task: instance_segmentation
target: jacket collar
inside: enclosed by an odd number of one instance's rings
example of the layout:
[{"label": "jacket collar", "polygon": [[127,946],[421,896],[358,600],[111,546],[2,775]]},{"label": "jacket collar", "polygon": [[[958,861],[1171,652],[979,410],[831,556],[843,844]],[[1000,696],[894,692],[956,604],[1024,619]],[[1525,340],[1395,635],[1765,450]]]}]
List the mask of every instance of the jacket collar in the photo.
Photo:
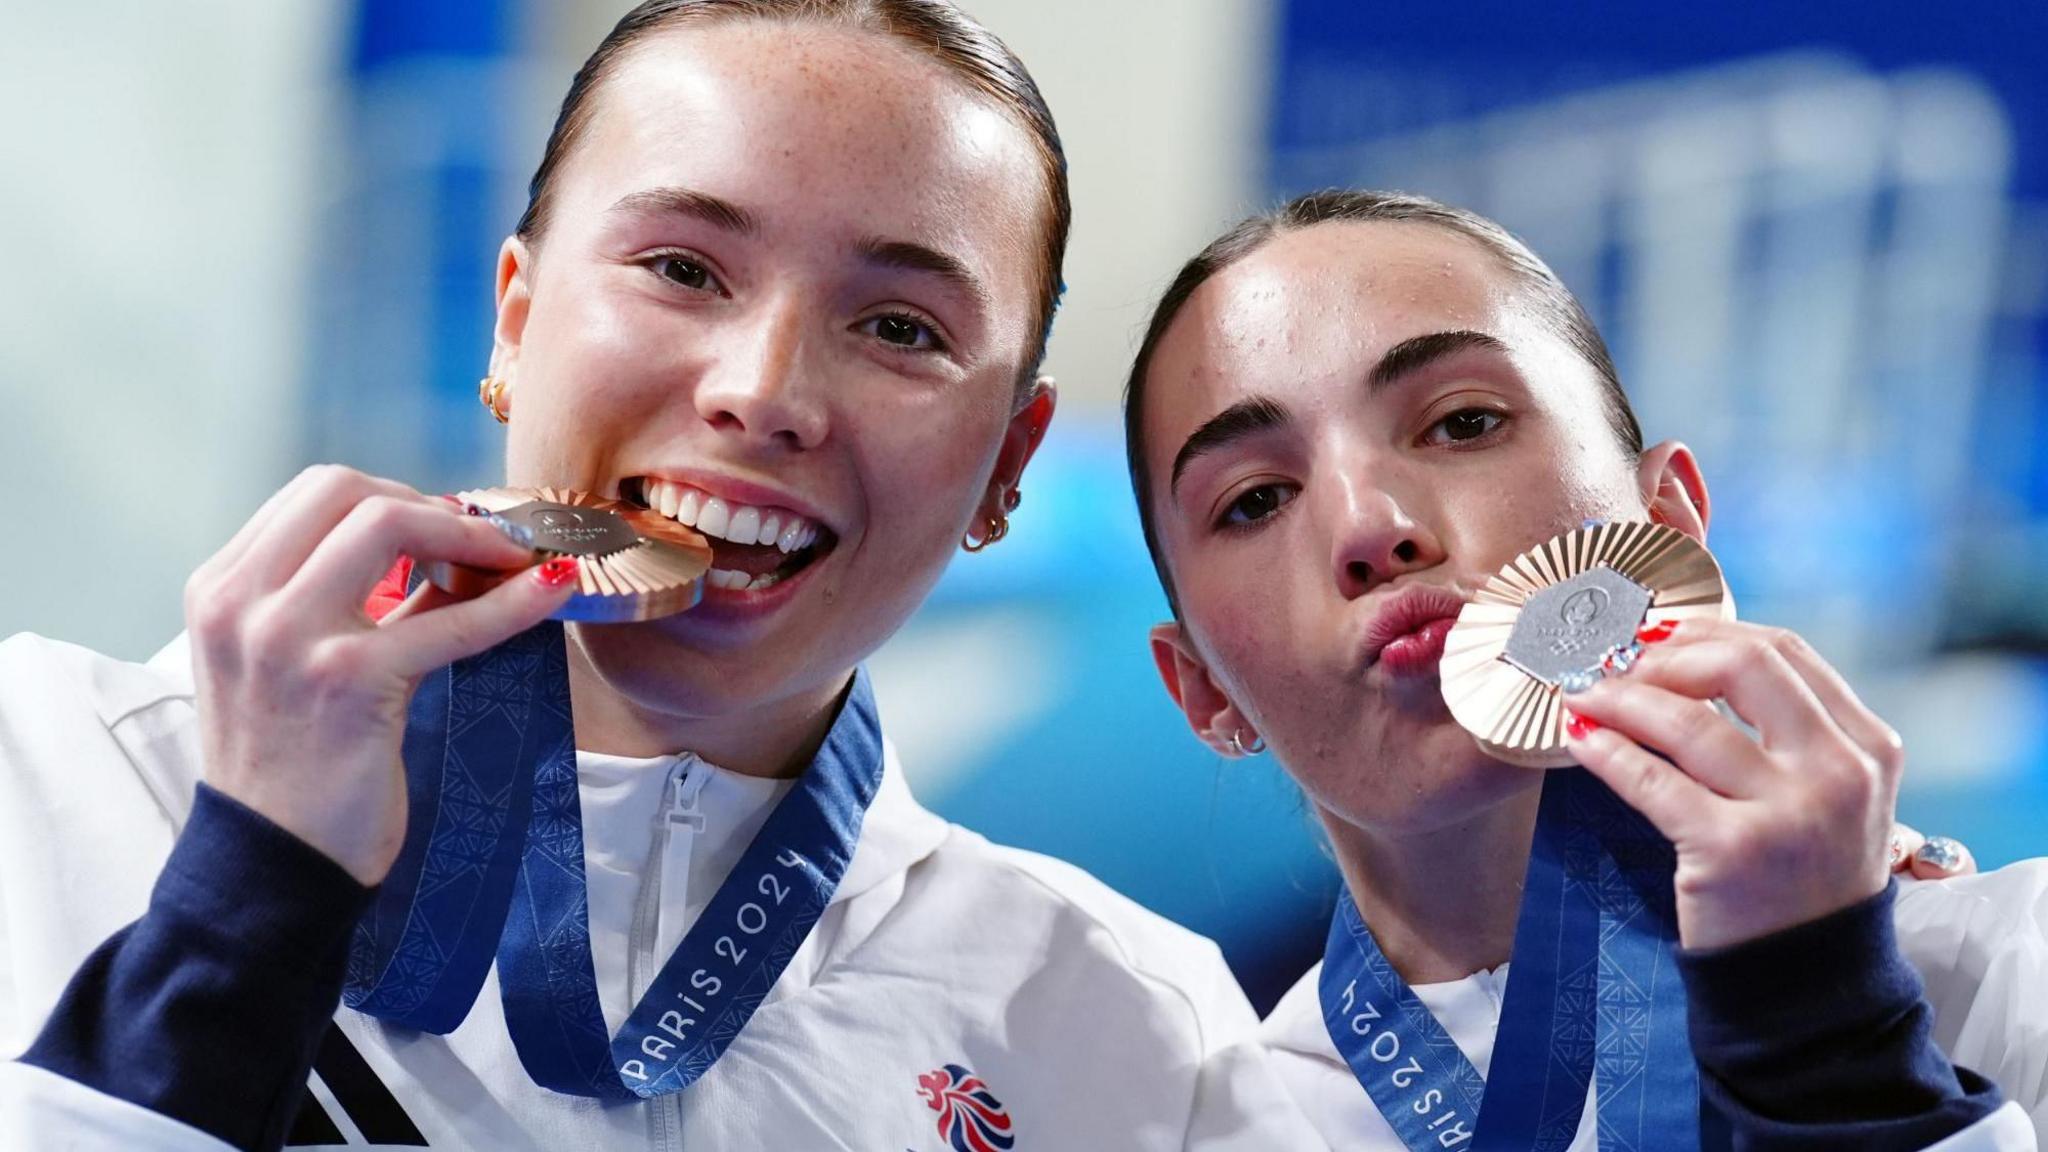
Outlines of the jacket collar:
[{"label": "jacket collar", "polygon": [[1259,1034],[1261,1042],[1268,1048],[1321,1059],[1339,1064],[1344,1063],[1328,1034],[1319,1000],[1319,987],[1322,965],[1320,960],[1284,994],[1262,1022]]},{"label": "jacket collar", "polygon": [[834,893],[832,903],[849,899],[904,871],[933,852],[948,835],[949,824],[914,799],[893,744],[883,740],[885,766],[882,778],[862,826],[861,834],[848,869]]}]

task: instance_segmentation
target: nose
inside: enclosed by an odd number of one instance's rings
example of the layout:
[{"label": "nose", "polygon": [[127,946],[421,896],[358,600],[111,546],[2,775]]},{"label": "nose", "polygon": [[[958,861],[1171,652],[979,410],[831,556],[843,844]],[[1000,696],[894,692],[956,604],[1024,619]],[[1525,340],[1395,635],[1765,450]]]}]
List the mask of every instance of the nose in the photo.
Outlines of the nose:
[{"label": "nose", "polygon": [[715,428],[764,446],[798,449],[814,448],[824,439],[828,424],[827,413],[808,354],[802,307],[794,300],[763,301],[754,323],[734,326],[730,343],[698,381],[694,399],[699,416]]},{"label": "nose", "polygon": [[1348,600],[1359,598],[1404,574],[1424,570],[1442,563],[1446,557],[1440,541],[1410,510],[1409,503],[1385,487],[1359,482],[1345,485],[1339,494],[1332,554],[1333,575],[1341,594]]}]

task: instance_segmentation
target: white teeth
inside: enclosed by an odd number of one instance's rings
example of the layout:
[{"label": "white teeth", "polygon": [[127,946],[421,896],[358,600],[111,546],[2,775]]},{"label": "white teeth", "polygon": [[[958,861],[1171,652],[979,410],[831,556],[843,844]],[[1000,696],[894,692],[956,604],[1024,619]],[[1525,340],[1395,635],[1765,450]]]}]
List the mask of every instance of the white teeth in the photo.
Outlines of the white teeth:
[{"label": "white teeth", "polygon": [[780,577],[774,572],[753,576],[738,570],[712,569],[705,574],[704,582],[711,587],[726,590],[762,590],[779,582]]},{"label": "white teeth", "polygon": [[706,535],[722,538],[726,538],[731,515],[728,505],[721,499],[713,497],[706,500],[696,525],[699,531]]},{"label": "white teeth", "polygon": [[707,535],[746,545],[774,546],[786,554],[808,547],[818,539],[820,527],[785,509],[740,504],[709,496],[692,486],[650,477],[638,482],[640,500],[649,508]]},{"label": "white teeth", "polygon": [[732,512],[729,526],[721,535],[735,543],[754,544],[759,534],[761,513],[758,509],[750,506],[738,506]]}]

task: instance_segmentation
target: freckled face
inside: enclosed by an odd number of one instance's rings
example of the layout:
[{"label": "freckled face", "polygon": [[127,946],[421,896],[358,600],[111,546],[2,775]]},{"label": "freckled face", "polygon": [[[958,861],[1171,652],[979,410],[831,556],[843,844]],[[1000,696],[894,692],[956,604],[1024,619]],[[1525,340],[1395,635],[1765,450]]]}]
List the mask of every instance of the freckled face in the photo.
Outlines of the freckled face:
[{"label": "freckled face", "polygon": [[[1447,713],[1434,671],[1398,670],[1369,654],[1368,632],[1392,598],[1417,585],[1469,596],[1516,553],[1589,517],[1641,517],[1634,467],[1609,429],[1593,371],[1524,307],[1510,275],[1476,243],[1433,226],[1395,222],[1325,224],[1282,235],[1199,288],[1158,346],[1147,381],[1143,427],[1158,536],[1177,589],[1184,625],[1217,684],[1315,801],[1359,826],[1415,831],[1448,825],[1537,778],[1484,757]],[[1176,485],[1174,462],[1193,433],[1224,411],[1252,399],[1271,402],[1255,428],[1188,458]]]},{"label": "freckled face", "polygon": [[[787,506],[825,525],[835,543],[794,582],[764,597],[709,595],[703,607],[652,625],[578,628],[579,647],[602,677],[643,708],[680,715],[716,715],[836,684],[910,615],[953,554],[989,479],[1032,346],[1044,182],[1028,132],[929,59],[882,35],[829,27],[740,20],[660,34],[632,49],[598,93],[588,129],[560,170],[551,220],[501,304],[496,369],[513,382],[508,481],[630,493],[639,477],[673,478],[744,503]],[[713,200],[738,214],[702,210]]]}]

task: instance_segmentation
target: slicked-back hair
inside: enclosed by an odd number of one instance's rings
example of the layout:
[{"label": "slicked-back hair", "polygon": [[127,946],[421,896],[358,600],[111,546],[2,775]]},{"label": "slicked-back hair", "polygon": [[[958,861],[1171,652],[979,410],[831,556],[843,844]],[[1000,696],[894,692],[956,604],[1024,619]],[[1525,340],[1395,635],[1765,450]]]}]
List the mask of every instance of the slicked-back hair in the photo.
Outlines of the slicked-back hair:
[{"label": "slicked-back hair", "polygon": [[1041,361],[1063,287],[1062,266],[1071,224],[1071,204],[1063,147],[1049,108],[1027,69],[1002,41],[949,0],[646,0],[623,16],[574,76],[529,187],[529,202],[514,232],[536,251],[549,225],[556,175],[585,132],[596,107],[594,98],[628,51],[652,35],[680,27],[748,20],[832,25],[879,33],[908,45],[934,61],[1013,117],[1033,140],[1039,157],[1043,191],[1041,266],[1037,284],[1036,342],[1025,357],[1025,383]]},{"label": "slicked-back hair", "polygon": [[1128,467],[1148,550],[1174,616],[1179,619],[1179,605],[1171,571],[1161,550],[1152,505],[1152,484],[1146,465],[1143,412],[1148,372],[1161,340],[1194,293],[1217,274],[1243,260],[1279,236],[1328,223],[1379,221],[1408,222],[1441,229],[1477,243],[1504,266],[1534,306],[1532,311],[1593,369],[1612,431],[1630,460],[1642,454],[1644,439],[1605,342],[1578,299],[1534,252],[1500,225],[1479,214],[1419,195],[1397,192],[1332,189],[1301,196],[1272,211],[1244,219],[1204,248],[1180,269],[1155,308],[1125,385],[1124,416]]}]

